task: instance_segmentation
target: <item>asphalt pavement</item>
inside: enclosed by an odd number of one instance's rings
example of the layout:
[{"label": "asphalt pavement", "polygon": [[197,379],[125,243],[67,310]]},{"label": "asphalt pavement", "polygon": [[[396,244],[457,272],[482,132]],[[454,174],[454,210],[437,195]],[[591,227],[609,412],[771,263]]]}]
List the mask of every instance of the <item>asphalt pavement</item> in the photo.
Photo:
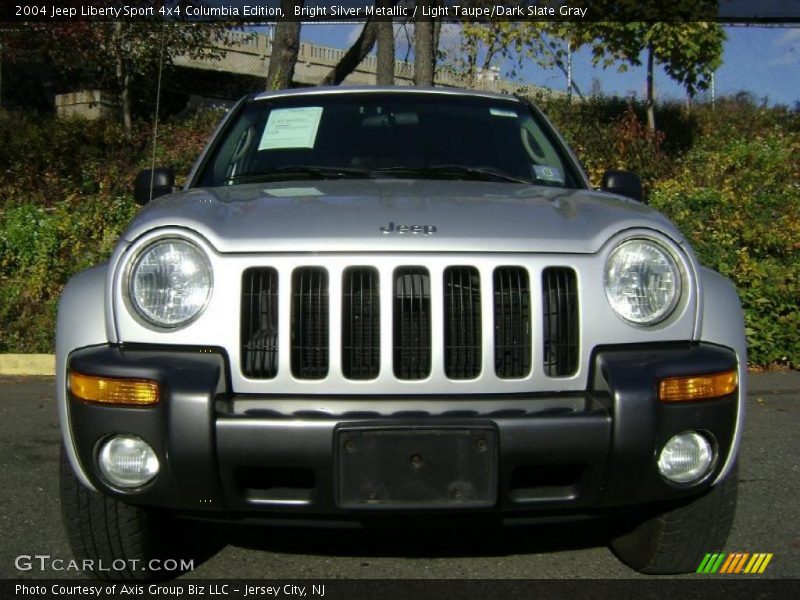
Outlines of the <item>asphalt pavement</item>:
[{"label": "asphalt pavement", "polygon": [[[499,529],[367,530],[330,530],[291,528],[253,528],[234,531],[230,544],[190,574],[190,578],[312,579],[369,578],[379,579],[474,578],[488,579],[569,578],[633,578],[642,576],[622,565],[604,545],[603,529],[590,521]],[[42,555],[69,560],[70,553],[60,521],[57,472],[60,437],[53,394],[53,379],[45,377],[0,377],[0,578],[75,578],[83,576],[73,571],[52,572],[25,568],[16,557]],[[776,372],[751,376],[747,418],[740,463],[739,505],[727,551],[768,552],[775,555],[763,577],[800,578],[800,372]]]}]

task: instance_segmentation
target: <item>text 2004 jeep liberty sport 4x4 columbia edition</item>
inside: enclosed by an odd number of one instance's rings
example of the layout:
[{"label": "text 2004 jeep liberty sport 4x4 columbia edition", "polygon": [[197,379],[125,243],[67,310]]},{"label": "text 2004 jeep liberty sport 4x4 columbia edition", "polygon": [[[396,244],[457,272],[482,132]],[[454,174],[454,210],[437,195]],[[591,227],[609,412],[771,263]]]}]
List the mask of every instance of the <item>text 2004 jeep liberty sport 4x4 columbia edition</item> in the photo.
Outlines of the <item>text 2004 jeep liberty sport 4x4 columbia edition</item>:
[{"label": "text 2004 jeep liberty sport 4x4 columbia edition", "polygon": [[[665,217],[641,203],[641,183],[631,172],[607,172],[602,191],[593,190],[580,164],[536,108],[516,98],[446,89],[313,89],[252,95],[230,110],[178,193],[169,170],[145,171],[137,180],[137,198],[169,194],[147,204],[125,231],[109,262],[74,276],[61,297],[57,337],[57,392],[63,438],[62,506],[74,554],[97,561],[172,556],[198,548],[197,526],[177,534],[187,518],[241,522],[366,523],[433,517],[439,522],[529,522],[532,517],[608,517],[611,547],[626,564],[646,573],[694,571],[703,553],[721,549],[730,528],[736,499],[735,455],[742,435],[746,357],[743,320],[737,295],[728,280],[699,265],[684,237]],[[158,578],[158,572],[130,568],[97,576]]]}]

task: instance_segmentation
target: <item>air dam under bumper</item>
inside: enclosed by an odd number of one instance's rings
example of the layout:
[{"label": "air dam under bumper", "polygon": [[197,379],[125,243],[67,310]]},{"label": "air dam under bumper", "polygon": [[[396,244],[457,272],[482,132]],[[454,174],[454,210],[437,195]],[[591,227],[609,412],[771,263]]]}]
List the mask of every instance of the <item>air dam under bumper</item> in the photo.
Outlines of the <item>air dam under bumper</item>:
[{"label": "air dam under bumper", "polygon": [[[714,480],[730,451],[736,421],[737,393],[713,400],[667,404],[656,401],[657,381],[670,376],[704,374],[737,368],[735,352],[712,344],[613,346],[596,349],[589,388],[581,394],[403,397],[297,397],[237,395],[229,392],[225,354],[215,349],[129,348],[98,346],[72,352],[68,368],[89,375],[158,380],[164,396],[153,408],[127,408],[85,403],[69,394],[69,417],[77,454],[88,477],[98,490],[136,504],[165,507],[197,516],[232,518],[247,516],[298,518],[318,517],[354,519],[383,512],[474,511],[519,516],[573,511],[582,513],[697,494]],[[151,444],[162,466],[157,478],[134,493],[115,490],[99,476],[96,458],[101,442],[113,434],[134,434]],[[670,437],[685,430],[702,430],[714,437],[718,457],[710,474],[697,486],[676,486],[663,481],[656,468],[657,452]],[[433,487],[430,502],[403,503],[401,482]],[[409,450],[409,461],[392,459],[394,446]],[[443,485],[447,477],[464,485]],[[421,473],[430,468],[427,479],[407,472]]]}]

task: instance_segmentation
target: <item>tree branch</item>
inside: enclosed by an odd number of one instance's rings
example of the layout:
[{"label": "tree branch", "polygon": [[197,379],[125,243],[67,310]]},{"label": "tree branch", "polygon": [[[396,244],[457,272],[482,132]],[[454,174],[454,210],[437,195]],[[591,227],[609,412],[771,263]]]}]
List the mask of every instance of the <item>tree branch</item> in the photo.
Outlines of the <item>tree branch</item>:
[{"label": "tree branch", "polygon": [[368,54],[376,42],[378,31],[378,23],[372,16],[366,21],[362,30],[357,40],[348,50],[342,58],[331,70],[321,82],[320,85],[340,85],[344,79],[355,70],[358,65]]}]

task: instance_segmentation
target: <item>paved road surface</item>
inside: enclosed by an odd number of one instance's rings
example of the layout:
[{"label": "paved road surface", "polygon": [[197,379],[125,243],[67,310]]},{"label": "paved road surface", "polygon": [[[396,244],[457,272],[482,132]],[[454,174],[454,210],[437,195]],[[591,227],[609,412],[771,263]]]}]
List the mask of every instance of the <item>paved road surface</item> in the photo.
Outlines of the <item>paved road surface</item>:
[{"label": "paved road surface", "polygon": [[[279,529],[240,532],[231,544],[198,568],[190,577],[293,578],[598,578],[631,578],[639,575],[619,563],[604,545],[600,528],[587,523],[488,530],[378,531]],[[775,553],[765,576],[800,578],[800,372],[758,375],[751,378],[747,425],[741,458],[739,507],[728,550]],[[0,378],[0,577],[80,577],[76,572],[44,573],[14,569],[17,555],[50,554],[54,559],[71,557],[60,522],[57,487],[58,430],[51,378]]]}]

